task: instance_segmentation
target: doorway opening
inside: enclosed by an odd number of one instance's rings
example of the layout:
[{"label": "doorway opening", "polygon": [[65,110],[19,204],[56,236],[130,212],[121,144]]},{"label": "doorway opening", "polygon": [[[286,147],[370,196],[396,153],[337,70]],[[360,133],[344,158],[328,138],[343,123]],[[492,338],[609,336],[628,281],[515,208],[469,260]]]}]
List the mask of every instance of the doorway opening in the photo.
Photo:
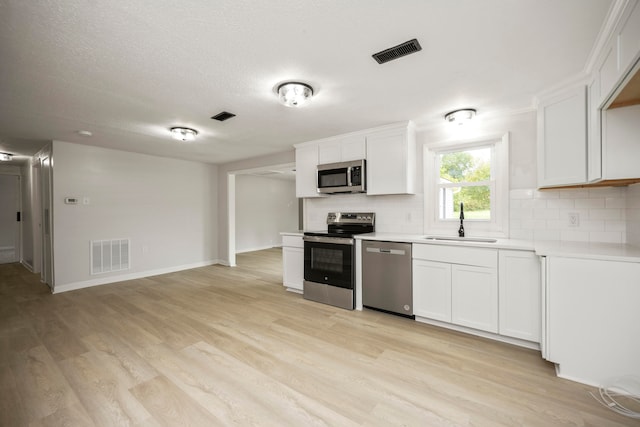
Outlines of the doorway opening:
[{"label": "doorway opening", "polygon": [[21,255],[21,228],[20,223],[21,201],[21,178],[19,175],[7,174],[0,174],[0,264],[19,262]]},{"label": "doorway opening", "polygon": [[[302,217],[300,210],[301,205],[295,194],[295,163],[288,163],[257,168],[229,172],[227,178],[228,186],[227,190],[228,200],[228,252],[229,266],[236,267],[236,254],[266,249],[277,246],[281,246],[280,232],[299,229],[299,222]],[[242,259],[252,259],[246,257]]]}]

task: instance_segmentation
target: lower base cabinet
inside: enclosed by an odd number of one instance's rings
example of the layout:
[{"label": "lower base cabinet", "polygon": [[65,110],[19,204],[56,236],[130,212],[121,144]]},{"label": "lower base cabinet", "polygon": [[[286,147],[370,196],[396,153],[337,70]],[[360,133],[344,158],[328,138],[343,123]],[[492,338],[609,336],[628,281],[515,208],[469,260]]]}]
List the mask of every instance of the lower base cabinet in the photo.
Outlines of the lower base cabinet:
[{"label": "lower base cabinet", "polygon": [[283,236],[283,284],[289,291],[302,293],[303,289],[304,273],[304,254],[303,241],[301,236]]},{"label": "lower base cabinet", "polygon": [[414,314],[417,316],[494,333],[498,332],[498,319],[497,308],[498,304],[497,251],[493,249],[423,245],[414,244],[413,257]]},{"label": "lower base cabinet", "polygon": [[532,251],[440,246],[414,244],[413,257],[413,270],[414,314],[420,318],[429,319],[530,342],[533,346],[541,341],[542,306],[541,295],[540,258]]},{"label": "lower base cabinet", "polygon": [[499,250],[499,334],[506,336],[539,343],[541,339],[542,309],[540,266],[540,257],[533,252],[527,251]]},{"label": "lower base cabinet", "polygon": [[452,270],[452,290],[451,294],[452,316],[452,323],[480,330],[494,333],[498,333],[498,287],[497,272],[495,268],[460,265],[453,265]]},{"label": "lower base cabinet", "polygon": [[[640,262],[609,261],[548,256],[547,260],[546,285],[546,301],[548,316],[546,327],[547,352],[546,359],[557,364],[558,376],[590,384],[610,384],[613,379],[640,377],[640,311],[637,306],[640,299]],[[640,389],[628,388],[630,394],[640,394]]]},{"label": "lower base cabinet", "polygon": [[441,321],[446,322],[451,322],[451,265],[445,263],[422,260],[413,260],[413,297],[414,315]]}]

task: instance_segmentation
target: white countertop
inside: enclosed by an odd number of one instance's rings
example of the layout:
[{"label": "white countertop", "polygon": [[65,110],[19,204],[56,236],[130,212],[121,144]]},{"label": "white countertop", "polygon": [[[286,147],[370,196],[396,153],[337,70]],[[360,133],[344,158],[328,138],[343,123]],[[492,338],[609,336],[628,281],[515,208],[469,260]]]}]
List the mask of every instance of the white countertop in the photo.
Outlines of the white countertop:
[{"label": "white countertop", "polygon": [[355,236],[356,239],[367,240],[389,241],[413,243],[419,243],[436,245],[459,246],[479,247],[500,249],[527,250],[531,251],[535,250],[534,242],[525,240],[509,239],[496,239],[495,243],[464,241],[446,241],[425,239],[426,234],[416,235],[393,233],[377,233],[368,233]]},{"label": "white countertop", "polygon": [[543,256],[554,256],[574,258],[590,259],[629,262],[640,262],[640,247],[626,244],[604,243],[572,242],[548,241],[535,242],[535,248],[536,254]]},{"label": "white countertop", "polygon": [[626,244],[577,242],[543,241],[535,241],[512,239],[499,239],[494,243],[463,241],[442,241],[425,239],[425,235],[416,235],[396,233],[376,233],[359,234],[354,238],[362,240],[376,240],[436,245],[459,246],[517,250],[524,250],[535,251],[538,256],[554,256],[574,258],[593,259],[628,262],[640,262],[640,247]]},{"label": "white countertop", "polygon": [[[628,262],[640,262],[640,247],[626,244],[577,242],[555,241],[534,241],[514,239],[499,239],[494,243],[463,241],[444,241],[425,239],[425,234],[416,235],[399,233],[377,232],[357,235],[354,237],[359,240],[371,240],[453,246],[479,247],[486,248],[535,251],[538,256],[556,256],[563,257]],[[303,230],[281,232],[281,236],[303,236]]]}]

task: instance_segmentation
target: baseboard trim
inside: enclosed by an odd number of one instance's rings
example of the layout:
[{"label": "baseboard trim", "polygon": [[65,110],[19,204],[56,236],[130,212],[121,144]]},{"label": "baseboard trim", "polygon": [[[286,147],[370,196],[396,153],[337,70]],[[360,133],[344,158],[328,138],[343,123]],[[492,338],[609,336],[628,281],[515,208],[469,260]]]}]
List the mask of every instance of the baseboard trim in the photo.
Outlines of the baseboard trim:
[{"label": "baseboard trim", "polygon": [[32,273],[35,273],[33,266],[25,261],[26,260],[22,260],[20,263],[28,270]]},{"label": "baseboard trim", "polygon": [[85,288],[124,281],[137,279],[165,274],[196,268],[219,264],[222,262],[216,259],[217,260],[210,260],[194,263],[158,269],[150,270],[127,274],[105,277],[83,281],[75,282],[59,285],[55,285],[54,289],[52,289],[52,293],[56,294]]},{"label": "baseboard trim", "polygon": [[267,245],[269,246],[258,247],[246,249],[238,250],[236,250],[236,254],[251,252],[259,251],[264,250],[270,249],[278,247],[281,247],[281,245]]},{"label": "baseboard trim", "polygon": [[505,336],[493,333],[448,323],[426,318],[416,315],[414,319],[418,322],[424,323],[469,334],[502,342],[530,349],[540,351],[540,347],[539,343],[524,340]]}]

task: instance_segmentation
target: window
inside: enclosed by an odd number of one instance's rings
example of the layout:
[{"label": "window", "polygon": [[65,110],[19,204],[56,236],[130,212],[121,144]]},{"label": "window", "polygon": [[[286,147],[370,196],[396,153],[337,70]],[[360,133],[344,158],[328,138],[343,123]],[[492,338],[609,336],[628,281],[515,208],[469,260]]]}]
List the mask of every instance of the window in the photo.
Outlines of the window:
[{"label": "window", "polygon": [[477,141],[433,145],[425,147],[425,221],[427,232],[447,235],[455,233],[459,225],[461,204],[463,205],[465,229],[468,235],[491,235],[501,237],[508,237],[508,135]]}]

